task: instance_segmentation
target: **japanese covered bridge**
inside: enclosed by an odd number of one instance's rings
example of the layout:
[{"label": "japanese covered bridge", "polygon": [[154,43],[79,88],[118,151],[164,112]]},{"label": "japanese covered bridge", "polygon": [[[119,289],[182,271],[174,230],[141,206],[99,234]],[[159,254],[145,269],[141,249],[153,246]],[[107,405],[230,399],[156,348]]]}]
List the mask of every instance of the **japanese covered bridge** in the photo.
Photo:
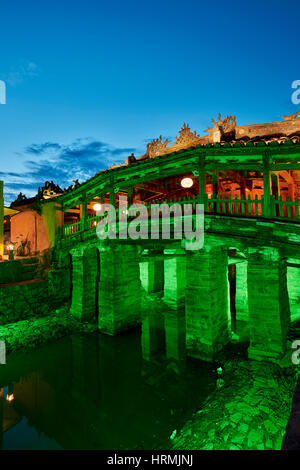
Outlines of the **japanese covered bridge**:
[{"label": "japanese covered bridge", "polygon": [[[300,317],[300,214],[300,112],[274,123],[237,126],[234,116],[214,121],[206,136],[201,137],[184,124],[173,146],[161,137],[148,144],[146,153],[137,159],[133,154],[122,164],[100,172],[83,184],[78,184],[60,196],[45,202],[42,206],[50,213],[55,210],[56,234],[50,283],[56,295],[64,298],[72,297],[71,312],[79,318],[89,321],[97,319],[101,332],[112,334],[129,329],[140,322],[142,287],[150,294],[161,291],[164,302],[175,310],[185,307],[187,352],[191,356],[209,360],[231,339],[231,316],[248,322],[250,335],[249,358],[279,360],[287,351],[287,333],[291,320]],[[151,238],[101,240],[96,235],[96,225],[102,216],[97,215],[97,209],[105,202],[116,206],[119,220],[130,204],[139,203],[148,208],[153,204],[191,204],[192,212],[197,202],[204,205],[204,247],[198,250],[187,250],[184,240],[175,239]]]}]

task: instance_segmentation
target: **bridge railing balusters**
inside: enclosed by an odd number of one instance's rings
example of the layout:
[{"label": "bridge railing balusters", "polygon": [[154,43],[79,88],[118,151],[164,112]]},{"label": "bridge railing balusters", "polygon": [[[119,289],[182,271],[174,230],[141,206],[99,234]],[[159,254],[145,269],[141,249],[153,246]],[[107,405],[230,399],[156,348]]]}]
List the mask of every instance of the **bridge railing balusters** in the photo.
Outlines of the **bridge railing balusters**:
[{"label": "bridge railing balusters", "polygon": [[[206,198],[205,205],[205,212],[211,214],[217,214],[226,216],[264,217],[264,200],[256,195],[252,199],[249,193],[245,198],[238,198],[237,194],[234,197],[216,194]],[[281,195],[277,199],[271,194],[271,219],[281,219],[300,221],[300,200],[296,196],[293,201],[288,195],[284,201]],[[93,229],[97,224],[105,215],[100,216],[96,215],[87,218],[84,228],[82,220],[62,226],[58,233],[63,238],[72,236],[84,231]],[[179,204],[182,208],[182,215],[184,215],[183,204],[189,204],[192,208],[192,212],[195,214],[198,197],[194,195],[185,197],[174,197],[164,201],[153,200],[146,204],[144,209],[148,211],[148,217],[151,216],[152,207],[154,204],[159,205],[164,202],[170,207],[174,204]],[[130,215],[125,207],[121,209],[116,208],[117,221],[126,220],[125,211]],[[163,215],[160,211],[157,215],[157,208],[154,216],[164,216],[168,214],[163,208]],[[174,213],[171,213],[172,218]]]}]

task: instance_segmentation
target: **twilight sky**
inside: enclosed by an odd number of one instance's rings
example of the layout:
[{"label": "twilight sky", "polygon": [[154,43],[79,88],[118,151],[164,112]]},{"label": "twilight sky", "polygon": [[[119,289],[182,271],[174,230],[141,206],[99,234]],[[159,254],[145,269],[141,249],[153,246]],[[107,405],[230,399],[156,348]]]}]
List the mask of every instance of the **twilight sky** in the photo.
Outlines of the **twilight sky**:
[{"label": "twilight sky", "polygon": [[160,135],[174,139],[183,122],[187,122],[201,135],[212,117],[216,118],[218,113],[236,115],[238,125],[279,120],[283,114],[290,114],[300,109],[291,103],[291,83],[300,78],[299,53],[300,0],[216,0],[212,1],[190,0],[138,0],[55,0],[49,1],[17,0],[0,4],[0,80],[5,80],[7,87],[7,105],[0,105],[0,178],[5,182],[5,201],[8,205],[20,191],[29,196],[36,194],[38,186],[50,179],[65,188],[77,177],[82,182],[101,169],[124,160],[132,151],[137,155],[144,153],[147,141]]}]

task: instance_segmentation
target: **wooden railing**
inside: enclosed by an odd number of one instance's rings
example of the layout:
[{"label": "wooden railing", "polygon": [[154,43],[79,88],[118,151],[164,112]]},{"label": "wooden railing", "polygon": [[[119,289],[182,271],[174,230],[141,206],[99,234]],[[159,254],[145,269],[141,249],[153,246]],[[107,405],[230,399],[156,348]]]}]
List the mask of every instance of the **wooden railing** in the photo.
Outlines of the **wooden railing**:
[{"label": "wooden railing", "polygon": [[278,200],[273,199],[274,213],[274,218],[285,219],[298,220],[298,222],[300,218],[299,213],[300,202],[296,196],[294,201],[291,201],[289,197],[286,198],[286,200],[283,200],[281,195]]},{"label": "wooden railing", "polygon": [[[256,194],[255,199],[251,199],[250,195],[246,198],[240,199],[236,196],[233,198],[222,196],[207,198],[205,204],[205,213],[226,216],[251,217],[264,217],[264,201],[262,196],[261,200]],[[277,200],[271,195],[271,219],[279,219],[300,222],[300,201],[296,198],[292,202],[288,196],[284,201],[281,196]],[[151,203],[143,204],[150,217],[151,209],[154,215],[161,217],[168,215],[166,208],[159,212],[157,208],[155,210],[154,205],[166,204],[170,207],[174,204],[178,204],[180,207],[186,204],[190,204],[190,211],[182,209],[177,215],[185,215],[195,213],[196,207],[198,200],[197,196],[183,198],[173,198],[166,200],[152,200]],[[64,225],[61,230],[61,237],[67,237],[72,236],[84,231],[93,229],[104,216],[98,216],[87,217],[84,227],[82,221]],[[116,222],[129,220],[136,215],[131,213],[126,208],[116,209]],[[171,217],[175,215],[171,212]]]},{"label": "wooden railing", "polygon": [[63,237],[66,237],[74,235],[83,231],[84,230],[82,221],[81,220],[79,221],[71,224],[67,224],[62,227],[62,233]]},{"label": "wooden railing", "polygon": [[224,215],[254,216],[257,217],[262,216],[263,212],[263,199],[259,199],[257,194],[254,199],[251,199],[250,195],[245,199],[238,199],[237,194],[234,198],[222,196],[208,199],[208,208],[205,212]]}]

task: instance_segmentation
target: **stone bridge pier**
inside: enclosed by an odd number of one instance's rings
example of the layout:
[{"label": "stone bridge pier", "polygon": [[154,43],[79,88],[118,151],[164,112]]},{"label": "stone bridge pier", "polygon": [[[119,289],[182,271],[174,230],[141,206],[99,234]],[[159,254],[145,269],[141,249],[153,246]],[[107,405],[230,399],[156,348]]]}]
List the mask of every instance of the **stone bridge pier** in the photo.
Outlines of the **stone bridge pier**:
[{"label": "stone bridge pier", "polygon": [[[248,354],[250,359],[276,361],[281,359],[287,351],[287,334],[290,324],[290,303],[287,279],[288,252],[285,246],[258,246],[252,241],[207,235],[204,247],[196,251],[185,250],[182,242],[154,244],[106,242],[98,241],[94,244],[80,243],[71,249],[72,296],[71,313],[83,321],[98,322],[100,332],[112,335],[131,329],[141,323],[143,289],[148,295],[155,294],[173,312],[172,321],[182,319],[185,319],[185,339],[187,355],[211,362],[232,337],[232,307],[229,294],[230,282],[229,271],[236,274],[235,311],[237,319],[246,322],[249,333],[249,343]],[[176,331],[153,312],[145,312],[149,315],[144,322],[142,339],[145,356],[150,356],[150,351],[165,348],[174,357],[173,332],[168,338],[167,331]],[[290,268],[298,272],[300,267],[300,254],[295,249]],[[295,304],[297,287],[295,282],[290,286]],[[164,342],[160,335],[165,323]],[[235,270],[229,270],[230,264],[235,264]],[[176,348],[180,350],[178,340]]]},{"label": "stone bridge pier", "polygon": [[71,251],[72,261],[72,300],[70,313],[82,321],[96,322],[96,314],[97,310],[96,299],[97,298],[96,285],[97,275],[99,267],[98,258],[98,253],[96,248],[85,248],[81,246]]},{"label": "stone bridge pier", "polygon": [[225,247],[215,246],[206,246],[202,249],[194,252],[187,252],[186,271],[185,307],[186,317],[186,345],[188,355],[204,360],[212,360],[220,349],[229,342],[231,337],[230,326],[228,298],[228,270],[227,251]]},{"label": "stone bridge pier", "polygon": [[99,330],[104,333],[112,335],[129,329],[140,323],[141,309],[141,285],[139,269],[140,248],[134,245],[101,244],[89,247],[80,245],[70,251],[72,258],[72,296],[70,313],[82,321],[94,323],[98,321]]},{"label": "stone bridge pier", "polygon": [[140,323],[141,315],[141,287],[139,262],[141,249],[136,245],[127,245],[102,245],[100,248],[100,271],[99,294],[99,327],[100,331],[112,335],[130,329]]},{"label": "stone bridge pier", "polygon": [[286,259],[281,256],[278,249],[270,247],[266,247],[261,249],[249,250],[248,269],[248,295],[249,315],[250,345],[248,353],[250,359],[279,359],[285,354],[287,345],[286,336],[290,323],[290,313],[288,292],[287,285],[287,268]]},{"label": "stone bridge pier", "polygon": [[[244,311],[241,317],[248,322],[250,345],[248,351],[248,357],[252,359],[277,361],[281,359],[287,351],[287,334],[290,324],[290,313],[287,283],[287,266],[286,259],[280,252],[279,248],[265,247],[263,248],[248,248],[248,262],[242,264],[243,268],[237,271],[237,286],[242,288],[237,290],[236,303],[238,314],[240,305],[240,297],[248,300],[247,317]],[[186,317],[186,343],[188,355],[205,360],[212,360],[216,355],[231,339],[231,316],[228,298],[228,249],[224,246],[216,246],[207,244],[203,249],[197,252],[187,253],[185,313]],[[245,310],[245,301],[242,306]],[[240,281],[238,275],[242,274]]]}]

